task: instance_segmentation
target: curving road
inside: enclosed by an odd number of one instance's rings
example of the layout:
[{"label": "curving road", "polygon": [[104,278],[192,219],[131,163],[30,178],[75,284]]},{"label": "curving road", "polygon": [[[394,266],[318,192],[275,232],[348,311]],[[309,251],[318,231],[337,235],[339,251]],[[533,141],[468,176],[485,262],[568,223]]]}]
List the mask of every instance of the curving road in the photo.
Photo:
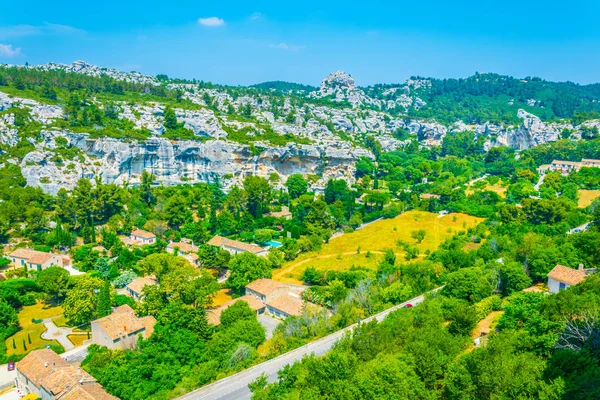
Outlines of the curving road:
[{"label": "curving road", "polygon": [[[332,348],[333,344],[347,332],[353,330],[358,324],[354,324],[348,327],[284,354],[233,375],[212,383],[178,398],[178,400],[225,400],[250,399],[252,395],[247,385],[263,374],[267,375],[269,383],[277,380],[277,372],[285,366],[300,360],[306,355],[313,353],[318,356],[322,355]],[[390,308],[380,313],[365,319],[364,322],[368,322],[374,319],[381,321],[390,313],[404,306],[409,303],[414,305],[424,301],[424,294],[401,304]],[[437,288],[431,292],[435,292],[442,288]]]}]

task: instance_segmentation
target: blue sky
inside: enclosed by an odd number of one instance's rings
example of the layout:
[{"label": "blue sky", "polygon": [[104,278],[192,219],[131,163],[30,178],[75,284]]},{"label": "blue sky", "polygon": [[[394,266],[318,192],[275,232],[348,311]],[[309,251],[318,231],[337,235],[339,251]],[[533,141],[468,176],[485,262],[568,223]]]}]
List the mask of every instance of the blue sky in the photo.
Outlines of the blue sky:
[{"label": "blue sky", "polygon": [[3,5],[0,14],[0,63],[30,64],[83,60],[97,65],[152,74],[165,73],[174,77],[195,78],[219,83],[244,85],[270,80],[285,80],[316,85],[331,71],[342,69],[354,76],[359,85],[401,82],[412,75],[439,77],[465,77],[477,72],[496,72],[520,77],[537,76],[550,80],[586,83],[600,82],[600,31],[597,20],[600,10],[600,2],[591,0],[566,2],[546,1],[410,1],[383,2],[378,0],[362,1],[247,2],[157,1],[117,1],[89,2],[58,0],[46,1],[34,0],[27,2],[14,1]]}]

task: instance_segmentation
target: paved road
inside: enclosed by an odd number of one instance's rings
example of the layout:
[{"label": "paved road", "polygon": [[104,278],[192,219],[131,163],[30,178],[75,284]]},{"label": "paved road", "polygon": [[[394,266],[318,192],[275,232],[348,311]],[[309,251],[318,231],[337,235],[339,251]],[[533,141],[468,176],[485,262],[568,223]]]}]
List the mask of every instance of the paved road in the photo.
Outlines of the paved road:
[{"label": "paved road", "polygon": [[[178,400],[216,400],[251,399],[251,394],[248,385],[263,373],[267,375],[269,382],[274,382],[277,378],[277,372],[285,366],[300,360],[306,355],[313,353],[318,356],[323,354],[330,350],[333,344],[347,332],[353,330],[358,324],[353,325],[287,353],[243,371],[203,387],[178,398]],[[424,296],[422,295],[406,302],[388,309],[364,320],[364,322],[368,322],[374,319],[381,321],[391,312],[403,307],[409,303],[414,305],[424,301]]]},{"label": "paved road", "polygon": [[89,344],[85,344],[82,346],[80,346],[70,351],[64,352],[66,353],[61,354],[61,357],[70,363],[81,363],[88,353],[88,348]]}]

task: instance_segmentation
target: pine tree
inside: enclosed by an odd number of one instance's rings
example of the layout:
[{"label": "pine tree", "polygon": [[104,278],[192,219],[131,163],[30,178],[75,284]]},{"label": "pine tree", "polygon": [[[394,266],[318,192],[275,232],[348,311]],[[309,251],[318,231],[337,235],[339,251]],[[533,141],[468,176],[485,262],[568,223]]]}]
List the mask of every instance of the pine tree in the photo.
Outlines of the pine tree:
[{"label": "pine tree", "polygon": [[14,337],[12,340],[13,349],[16,349],[16,345]]},{"label": "pine tree", "polygon": [[26,343],[24,338],[23,341],[23,347],[24,351],[27,351],[27,348]]},{"label": "pine tree", "polygon": [[97,318],[101,318],[110,314],[111,312],[110,289],[110,283],[106,280],[104,287],[100,291],[98,299],[97,314]]},{"label": "pine tree", "polygon": [[28,343],[31,344],[32,344],[31,338],[29,332],[28,334]]}]

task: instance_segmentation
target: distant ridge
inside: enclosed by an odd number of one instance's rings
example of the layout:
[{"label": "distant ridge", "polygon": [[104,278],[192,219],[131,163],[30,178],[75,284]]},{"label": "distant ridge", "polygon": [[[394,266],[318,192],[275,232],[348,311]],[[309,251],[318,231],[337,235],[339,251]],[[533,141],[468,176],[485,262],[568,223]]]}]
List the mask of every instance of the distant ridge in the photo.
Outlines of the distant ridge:
[{"label": "distant ridge", "polygon": [[318,88],[314,86],[284,81],[268,81],[260,83],[251,86],[259,89],[268,90],[275,89],[273,90],[287,91],[291,90],[296,91],[300,90],[309,92],[310,91],[314,91]]}]

